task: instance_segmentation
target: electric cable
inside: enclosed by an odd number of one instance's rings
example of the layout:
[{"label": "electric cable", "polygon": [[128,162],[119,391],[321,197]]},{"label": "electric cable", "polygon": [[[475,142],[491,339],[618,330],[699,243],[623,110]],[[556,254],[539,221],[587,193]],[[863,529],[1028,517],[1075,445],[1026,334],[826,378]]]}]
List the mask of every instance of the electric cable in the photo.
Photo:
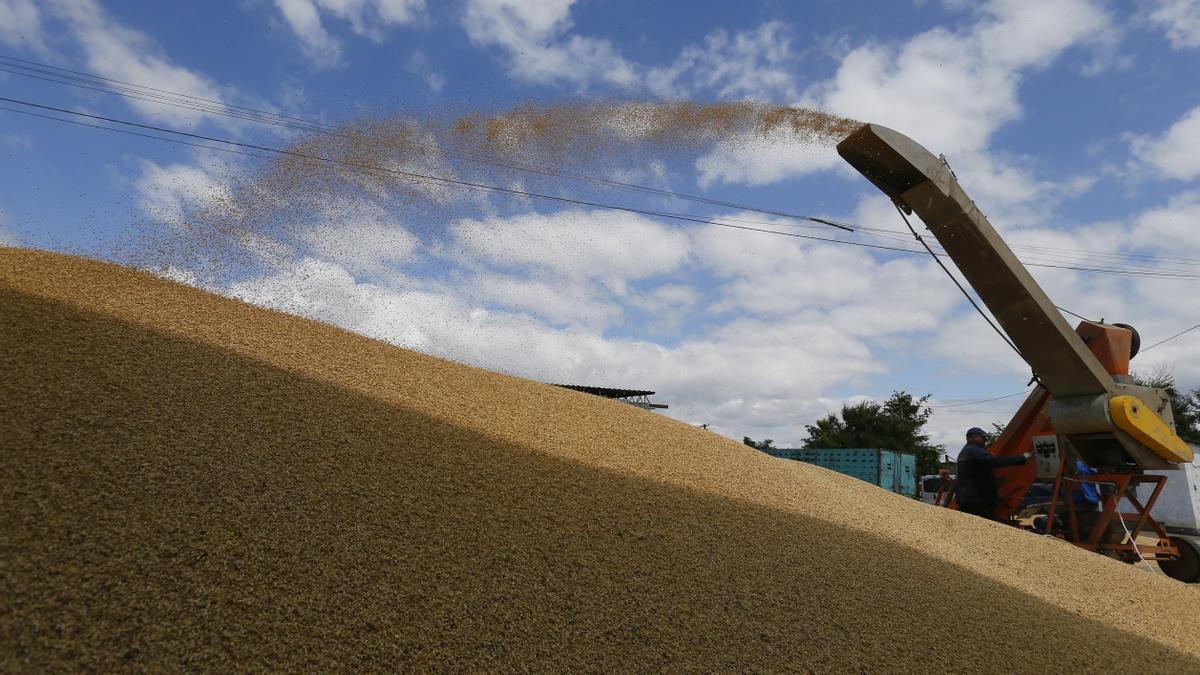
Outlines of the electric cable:
[{"label": "electric cable", "polygon": [[[1,101],[154,131],[281,155],[331,163],[364,171],[394,174],[413,179],[441,183],[463,188],[474,189],[526,197],[533,197],[565,203],[646,215],[788,237],[844,244],[861,247],[912,253],[913,251],[906,249],[746,226],[670,212],[597,202],[515,189],[352,162],[215,137],[70,110],[0,96]],[[92,124],[84,124],[51,116],[0,106],[0,109],[50,120],[70,123],[85,127],[119,132],[142,137],[265,159],[272,159],[267,156],[140,133]]]},{"label": "electric cable", "polygon": [[[360,135],[343,133],[330,125],[245,106],[241,106],[113,79],[8,56],[0,55],[0,71],[44,81],[72,86],[191,110],[352,139],[357,139]],[[807,221],[847,231],[853,231],[853,227],[830,219],[797,214],[616,180],[563,172],[519,163],[502,161],[473,154],[438,148],[438,152],[504,168],[640,191],[683,200]],[[4,64],[3,59],[41,67],[15,65],[20,69],[43,74],[39,75],[14,70],[12,64]],[[431,152],[435,149],[413,141],[412,145]],[[189,99],[200,103],[173,100],[171,96]],[[82,78],[90,78],[107,83],[102,86]],[[71,75],[62,75],[47,69],[59,70]],[[161,93],[143,93],[140,88]],[[272,117],[281,118],[273,122]]]},{"label": "electric cable", "polygon": [[1200,328],[1200,324],[1198,324],[1181,332],[1164,339],[1140,350],[1138,354],[1143,354],[1147,351],[1167,342],[1171,341],[1175,339]]},{"label": "electric cable", "polygon": [[989,398],[952,403],[932,405],[926,405],[927,408],[936,408],[940,409],[973,405],[1008,399],[1029,394],[1030,390],[1025,390],[1018,392]]},{"label": "electric cable", "polygon": [[[12,56],[0,55],[0,71],[58,84],[63,84],[216,115],[223,115],[256,122],[349,138],[358,136],[341,132],[333,125],[247,106],[243,106],[101,76]],[[609,179],[564,172],[439,148],[435,149],[413,143],[417,147],[504,168],[640,191],[707,204],[758,212],[790,219],[804,220],[849,231],[860,231],[872,236],[891,238],[904,233],[898,231],[854,225],[829,219],[795,214]],[[1087,251],[1013,244],[1011,248],[1073,257],[1100,258],[1119,263],[1134,260],[1171,264],[1200,263],[1200,259],[1179,257]],[[1025,265],[1068,269],[1101,273],[1162,275],[1162,268],[1122,269],[1057,265],[1032,261],[1022,261]],[[764,223],[760,221],[743,221],[748,223],[780,227],[806,227],[784,223]]]},{"label": "electric cable", "polygon": [[[701,217],[666,211],[609,204],[466,181],[456,179],[352,162],[200,134],[97,115],[0,96],[1,101],[128,126],[280,155],[332,163],[364,171],[399,175],[412,179],[439,183],[465,188],[543,199],[565,203],[621,211],[788,237],[842,244],[871,249],[917,254],[922,251],[904,247],[890,246],[808,235],[733,224],[725,218]],[[1200,274],[1089,267],[1043,263],[1027,263],[1028,266],[1151,278],[1190,280],[1200,280]],[[234,152],[227,148],[191,143],[181,144],[265,159],[271,158],[253,153]],[[4,107],[7,111],[25,114],[53,121],[73,123],[69,120],[47,115],[38,115],[17,109]],[[156,140],[179,143],[179,140],[145,134],[130,134]],[[121,131],[115,128],[101,125],[80,124],[85,127],[111,131]],[[939,258],[926,242],[920,240],[926,251]],[[819,222],[834,223],[825,219],[813,219]]]}]

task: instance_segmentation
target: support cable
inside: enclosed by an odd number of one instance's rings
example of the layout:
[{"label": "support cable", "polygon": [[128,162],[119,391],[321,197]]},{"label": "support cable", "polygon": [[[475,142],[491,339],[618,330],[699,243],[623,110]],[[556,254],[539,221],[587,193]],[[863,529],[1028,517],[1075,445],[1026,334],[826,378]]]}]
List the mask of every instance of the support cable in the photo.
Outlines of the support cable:
[{"label": "support cable", "polygon": [[928,252],[962,293],[967,300],[1001,338],[1024,360],[1024,356],[1019,349],[982,309],[976,301],[941,260],[939,256],[931,249],[924,238],[914,229],[898,203],[892,202],[909,230],[915,238]]},{"label": "support cable", "polygon": [[1140,350],[1138,354],[1142,354],[1160,345],[1175,339],[1200,328],[1200,323],[1194,326],[1172,336],[1162,340]]}]

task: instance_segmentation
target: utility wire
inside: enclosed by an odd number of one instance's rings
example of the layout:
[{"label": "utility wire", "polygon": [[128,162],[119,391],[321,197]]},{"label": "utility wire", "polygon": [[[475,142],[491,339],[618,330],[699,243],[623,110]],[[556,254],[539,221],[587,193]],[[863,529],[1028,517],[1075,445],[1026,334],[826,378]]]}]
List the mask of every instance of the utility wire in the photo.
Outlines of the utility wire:
[{"label": "utility wire", "polygon": [[965,401],[947,404],[927,405],[926,408],[949,408],[973,405],[1014,398],[1019,396],[1028,395],[1029,390],[1026,390],[1018,392],[984,399]]},{"label": "utility wire", "polygon": [[[362,138],[362,134],[349,134],[339,131],[331,125],[254,108],[229,104],[221,101],[176,93],[165,90],[102,77],[27,60],[0,55],[0,71],[34,79],[86,89],[210,114],[226,116],[350,139]],[[441,152],[473,161],[509,169],[640,191],[683,200],[807,221],[846,231],[854,231],[851,226],[829,219],[769,209],[718,199],[609,179],[563,172],[519,163],[507,162],[469,153],[430,147],[414,141],[410,145],[432,152]],[[179,101],[171,97],[177,97],[191,100]],[[8,65],[5,60],[20,62]],[[160,93],[143,93],[142,89]],[[85,78],[91,78],[102,83],[94,82]]]},{"label": "utility wire", "polygon": [[[273,155],[298,157],[304,159],[327,162],[367,172],[394,174],[416,180],[443,184],[461,188],[479,190],[639,214],[801,239],[841,244],[871,249],[916,254],[922,252],[907,247],[891,246],[823,237],[736,224],[723,218],[701,217],[666,211],[611,204],[546,194],[354,162],[226,139],[81,112],[7,97],[0,97],[1,101],[29,107],[214,143],[263,152],[272,153],[270,156],[143,133],[137,133],[98,124],[81,124],[76,121],[7,107],[2,108],[9,111],[55,121],[196,147],[271,160]],[[1157,278],[1182,279],[1200,279],[1200,275],[1105,268],[1098,268],[1030,262],[1030,266],[1059,268],[1080,271]],[[938,259],[938,254],[932,252],[923,240],[922,245]]]},{"label": "utility wire", "polygon": [[1142,354],[1160,345],[1175,339],[1200,328],[1200,323],[1194,326],[1160,341],[1140,350],[1138,354]]},{"label": "utility wire", "polygon": [[[596,202],[503,187],[353,162],[225,139],[80,112],[0,96],[0,101],[143,129],[275,154],[331,163],[364,171],[394,174],[414,179],[445,184],[458,187],[550,200],[565,203],[667,218],[684,221],[789,237],[911,253],[908,249],[835,239],[733,224],[713,219],[700,218],[678,213]],[[101,125],[83,124],[47,115],[38,114],[7,107],[1,109],[55,121],[71,123],[91,128],[115,131],[157,140],[164,140],[212,150],[230,151],[226,148],[176,140],[150,134],[130,132]],[[232,150],[233,153],[268,159],[272,157]]]},{"label": "utility wire", "polygon": [[[925,407],[932,408],[947,408],[979,404],[1012,398],[1019,396],[1028,394],[1029,390],[990,398],[952,403],[948,404],[928,405]],[[1140,350],[1138,354],[1142,354],[1153,348],[1182,336],[1200,328],[1200,323],[1194,326],[1162,340]],[[1089,319],[1078,317],[1084,320]]]},{"label": "utility wire", "polygon": [[[355,139],[363,135],[342,133],[329,124],[251,107],[238,105],[101,76],[10,56],[0,55],[0,71],[44,81],[87,89],[217,115],[223,115],[260,123]],[[662,196],[774,215],[794,220],[802,220],[850,231],[858,231],[885,238],[893,238],[904,233],[900,231],[852,225],[828,219],[795,214],[700,196],[603,178],[565,172],[439,148],[432,148],[413,142],[414,147],[504,168],[657,194]],[[1135,260],[1172,264],[1200,263],[1200,259],[1177,257],[1075,250],[1012,244],[1012,248],[1087,259],[1102,258],[1117,263]],[[1024,261],[1025,265],[1119,274],[1145,273],[1156,277],[1166,273],[1179,273],[1183,279],[1195,276],[1181,270],[1164,270],[1160,267],[1147,269],[1122,269],[1070,266]],[[766,223],[759,221],[744,221],[723,217],[723,220],[772,226],[803,227],[786,223]]]}]

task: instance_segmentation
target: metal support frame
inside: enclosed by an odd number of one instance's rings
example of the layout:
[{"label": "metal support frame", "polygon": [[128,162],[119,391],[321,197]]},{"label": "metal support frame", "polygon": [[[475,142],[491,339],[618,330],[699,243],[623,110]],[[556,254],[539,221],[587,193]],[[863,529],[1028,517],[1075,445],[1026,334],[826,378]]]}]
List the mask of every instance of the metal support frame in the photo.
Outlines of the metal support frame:
[{"label": "metal support frame", "polygon": [[[1086,534],[1081,535],[1074,499],[1068,496],[1064,500],[1070,525],[1069,536],[1063,537],[1079,547],[1127,562],[1135,562],[1140,559],[1149,560],[1172,559],[1178,557],[1179,551],[1163,528],[1150,514],[1165,484],[1166,476],[1137,473],[1100,473],[1084,477],[1067,476],[1067,459],[1064,455],[1055,483],[1045,528],[1046,533],[1052,533],[1060,498],[1067,483],[1091,483],[1112,488],[1103,498],[1103,507],[1097,520]],[[1114,518],[1119,518],[1127,535],[1120,543],[1102,541]],[[1154,545],[1137,545],[1137,538],[1148,525],[1159,537]],[[1154,489],[1144,506],[1137,497],[1135,487],[1143,483],[1154,483]],[[1127,499],[1134,507],[1135,513],[1120,512],[1118,507],[1122,499]]]}]

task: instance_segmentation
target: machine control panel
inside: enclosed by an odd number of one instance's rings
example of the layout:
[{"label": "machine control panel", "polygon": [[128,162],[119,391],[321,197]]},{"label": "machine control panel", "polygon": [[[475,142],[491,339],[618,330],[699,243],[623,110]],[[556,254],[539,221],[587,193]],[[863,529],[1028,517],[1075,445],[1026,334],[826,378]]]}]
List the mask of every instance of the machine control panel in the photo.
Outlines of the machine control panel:
[{"label": "machine control panel", "polygon": [[1039,435],[1033,437],[1032,441],[1034,454],[1034,460],[1036,464],[1036,473],[1038,481],[1050,481],[1056,478],[1060,467],[1061,459],[1058,437],[1057,435]]}]

